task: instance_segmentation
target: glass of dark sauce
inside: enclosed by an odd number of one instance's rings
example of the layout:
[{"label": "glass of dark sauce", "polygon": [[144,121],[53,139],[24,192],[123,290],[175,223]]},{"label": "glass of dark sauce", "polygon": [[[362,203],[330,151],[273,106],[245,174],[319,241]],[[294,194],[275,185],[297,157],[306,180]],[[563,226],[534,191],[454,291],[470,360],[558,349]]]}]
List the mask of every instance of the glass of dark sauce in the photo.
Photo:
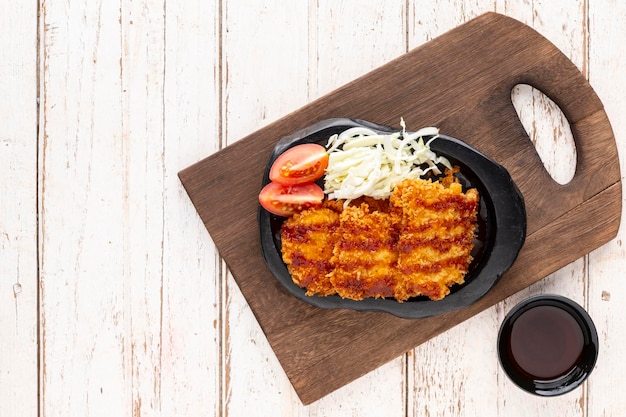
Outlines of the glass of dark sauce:
[{"label": "glass of dark sauce", "polygon": [[566,393],[576,388],[588,377],[595,365],[598,353],[598,337],[594,323],[586,311],[579,305],[570,299],[557,295],[546,294],[532,297],[517,304],[506,316],[501,326],[498,337],[498,353],[501,366],[512,381],[525,391],[542,396],[554,396]]}]

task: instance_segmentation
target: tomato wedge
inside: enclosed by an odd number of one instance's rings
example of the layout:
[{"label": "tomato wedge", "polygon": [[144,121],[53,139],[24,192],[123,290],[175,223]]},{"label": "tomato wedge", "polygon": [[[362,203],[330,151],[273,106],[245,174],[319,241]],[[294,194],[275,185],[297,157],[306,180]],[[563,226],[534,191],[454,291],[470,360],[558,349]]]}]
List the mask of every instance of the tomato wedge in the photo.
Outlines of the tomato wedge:
[{"label": "tomato wedge", "polygon": [[329,156],[324,147],[318,144],[301,144],[289,149],[280,155],[275,161],[271,167],[269,177],[271,181],[284,185],[302,184],[312,182],[320,178],[324,173],[328,165]]},{"label": "tomato wedge", "polygon": [[324,192],[318,185],[311,183],[290,186],[286,186],[273,182],[269,182],[261,191],[259,195],[259,201],[262,207],[271,213],[281,216],[288,217],[305,209],[321,206],[324,196]]}]

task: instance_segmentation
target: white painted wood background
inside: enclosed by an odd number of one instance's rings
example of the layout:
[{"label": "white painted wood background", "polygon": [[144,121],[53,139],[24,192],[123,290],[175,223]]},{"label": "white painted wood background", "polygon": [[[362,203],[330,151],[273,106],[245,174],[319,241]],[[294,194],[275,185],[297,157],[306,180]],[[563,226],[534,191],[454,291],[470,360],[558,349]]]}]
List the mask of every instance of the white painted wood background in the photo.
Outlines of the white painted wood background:
[{"label": "white painted wood background", "polygon": [[[626,416],[626,279],[622,228],[617,239],[524,291],[309,406],[302,406],[236,285],[223,264],[176,176],[178,171],[352,79],[486,11],[497,11],[527,23],[551,40],[573,60],[603,100],[622,155],[626,154],[626,3],[620,0],[387,0],[248,0],[124,0],[20,1],[0,0],[0,359],[0,417],[67,416],[325,416]],[[519,300],[542,291],[567,295],[585,306],[597,323],[601,344],[598,364],[587,383],[565,396],[548,399],[527,395],[509,382],[497,365],[495,344],[498,327],[506,312]],[[565,183],[573,172],[575,157],[567,127],[555,106],[523,86],[512,95],[544,159],[557,180]]]}]

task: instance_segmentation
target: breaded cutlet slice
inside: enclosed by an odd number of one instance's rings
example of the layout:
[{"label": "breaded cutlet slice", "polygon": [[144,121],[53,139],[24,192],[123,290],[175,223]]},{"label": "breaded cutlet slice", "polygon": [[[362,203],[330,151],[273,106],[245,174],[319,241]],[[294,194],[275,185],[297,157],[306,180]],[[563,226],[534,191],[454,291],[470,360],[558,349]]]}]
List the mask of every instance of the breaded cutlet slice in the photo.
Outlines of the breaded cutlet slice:
[{"label": "breaded cutlet slice", "polygon": [[361,300],[368,297],[379,298],[393,298],[398,282],[395,266],[398,258],[396,248],[397,238],[392,214],[379,211],[370,211],[369,206],[365,203],[358,206],[349,206],[344,208],[340,216],[340,236],[335,245],[331,262],[334,268],[330,275],[330,279],[337,292],[341,297],[356,300]]},{"label": "breaded cutlet slice", "polygon": [[283,260],[287,266],[294,282],[299,286],[307,289],[306,295],[318,295],[323,296],[334,294],[335,290],[331,284],[327,275],[333,270],[330,260],[333,254],[333,249],[338,237],[336,231],[339,226],[339,214],[335,211],[328,208],[316,208],[303,211],[285,220],[281,228],[282,251]]},{"label": "breaded cutlet slice", "polygon": [[449,294],[451,285],[463,283],[472,258],[471,253],[476,225],[479,196],[477,190],[471,189],[464,193],[461,184],[453,183],[446,186],[438,182],[418,179],[401,181],[390,198],[392,206],[402,211],[398,243],[398,269],[403,279],[403,285],[399,285],[395,297],[401,301],[414,296],[424,295],[433,300],[439,300]]}]

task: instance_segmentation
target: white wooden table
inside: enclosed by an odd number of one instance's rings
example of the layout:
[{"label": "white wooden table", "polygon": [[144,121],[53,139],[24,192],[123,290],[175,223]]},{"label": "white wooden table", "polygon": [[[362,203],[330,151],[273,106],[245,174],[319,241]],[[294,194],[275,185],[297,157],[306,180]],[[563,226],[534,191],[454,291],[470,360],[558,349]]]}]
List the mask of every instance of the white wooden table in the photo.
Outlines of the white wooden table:
[{"label": "white wooden table", "polygon": [[[178,171],[358,76],[484,12],[497,11],[529,24],[557,45],[582,71],[603,101],[622,155],[626,153],[626,5],[620,0],[521,1],[517,0],[371,0],[247,1],[226,0],[0,1],[0,417],[67,416],[428,416],[626,416],[626,282],[622,227],[617,239],[531,287],[307,407],[300,402],[235,283],[225,267],[177,178]],[[596,368],[585,384],[568,395],[547,399],[525,394],[506,379],[497,362],[495,341],[500,322],[514,303],[543,291],[572,297],[587,309],[597,324],[601,346]],[[566,182],[575,169],[575,154],[568,129],[557,108],[531,89],[522,87],[512,95],[545,163],[558,181]]]}]

